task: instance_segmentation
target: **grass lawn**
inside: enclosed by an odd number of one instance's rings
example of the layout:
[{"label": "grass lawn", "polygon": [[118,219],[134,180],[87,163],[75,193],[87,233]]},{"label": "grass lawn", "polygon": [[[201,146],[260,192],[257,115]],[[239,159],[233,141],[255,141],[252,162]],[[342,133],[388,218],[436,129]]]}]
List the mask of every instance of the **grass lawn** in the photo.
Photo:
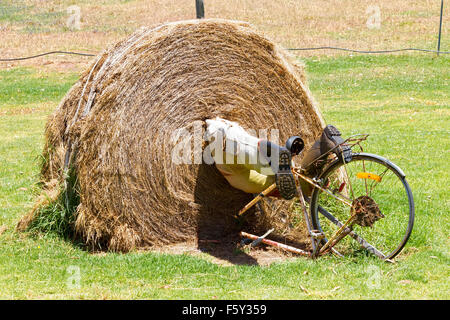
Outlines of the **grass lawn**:
[{"label": "grass lawn", "polygon": [[109,253],[91,254],[71,243],[51,235],[31,237],[16,233],[14,229],[19,218],[29,210],[37,193],[39,155],[43,146],[43,132],[46,118],[80,75],[72,73],[44,72],[32,67],[0,69],[0,299],[9,299],[270,299],[449,299],[449,207],[450,192],[448,186],[450,169],[448,159],[450,144],[449,128],[450,120],[450,58],[445,56],[436,58],[430,54],[403,55],[316,57],[306,58],[310,89],[321,106],[326,121],[337,126],[346,135],[361,133],[371,133],[365,151],[379,154],[393,161],[404,170],[414,195],[416,208],[416,220],[411,239],[394,264],[385,263],[371,256],[323,257],[315,261],[302,258],[265,267],[253,266],[221,266],[213,264],[200,257],[137,252],[126,254]]}]

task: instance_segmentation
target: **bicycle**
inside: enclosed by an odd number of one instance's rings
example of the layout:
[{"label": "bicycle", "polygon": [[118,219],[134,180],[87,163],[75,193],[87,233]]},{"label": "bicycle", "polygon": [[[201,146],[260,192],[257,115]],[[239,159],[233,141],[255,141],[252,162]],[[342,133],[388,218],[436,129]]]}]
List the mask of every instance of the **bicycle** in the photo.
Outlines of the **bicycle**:
[{"label": "bicycle", "polygon": [[[297,184],[297,195],[311,240],[312,247],[310,253],[293,247],[292,251],[315,258],[324,254],[333,253],[340,256],[365,249],[381,259],[389,261],[401,252],[409,238],[413,228],[415,212],[413,196],[404,172],[395,164],[380,156],[364,152],[361,143],[367,140],[369,134],[359,134],[351,136],[305,166],[294,166],[292,170]],[[237,217],[242,217],[245,212],[276,188],[275,183],[258,195],[239,212]],[[255,244],[262,242],[273,245],[277,242],[264,239],[270,232],[259,238],[243,232],[242,236],[255,240]],[[297,146],[290,151],[293,156],[299,155],[303,150],[303,140],[297,136]],[[342,156],[343,146],[352,151],[349,157]],[[289,247],[278,243],[279,248]],[[353,151],[359,146],[359,152]]]}]

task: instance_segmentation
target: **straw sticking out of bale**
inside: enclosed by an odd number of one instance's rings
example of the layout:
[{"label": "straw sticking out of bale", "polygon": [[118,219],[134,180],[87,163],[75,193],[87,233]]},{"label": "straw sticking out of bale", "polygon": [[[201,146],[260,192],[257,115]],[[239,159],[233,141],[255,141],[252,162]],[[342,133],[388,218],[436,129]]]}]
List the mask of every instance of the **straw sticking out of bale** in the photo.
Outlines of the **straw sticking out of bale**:
[{"label": "straw sticking out of bale", "polygon": [[[172,135],[176,129],[184,128],[189,131],[204,124],[204,120],[219,117],[237,122],[246,129],[279,129],[280,141],[284,141],[291,135],[301,135],[309,145],[319,133],[325,124],[306,85],[303,68],[292,63],[281,49],[259,34],[248,24],[234,21],[203,19],[166,24],[151,28],[142,28],[127,39],[118,43],[97,57],[92,66],[71,89],[47,123],[44,155],[47,160],[42,167],[43,180],[65,181],[64,170],[70,168],[76,176],[79,204],[75,213],[74,231],[90,247],[121,251],[194,239],[213,233],[216,237],[235,229],[233,216],[253,197],[231,187],[212,164],[176,164],[171,160],[175,142]],[[262,204],[265,209],[258,219],[260,225],[274,223],[282,208],[287,209],[286,201],[273,201]]]}]

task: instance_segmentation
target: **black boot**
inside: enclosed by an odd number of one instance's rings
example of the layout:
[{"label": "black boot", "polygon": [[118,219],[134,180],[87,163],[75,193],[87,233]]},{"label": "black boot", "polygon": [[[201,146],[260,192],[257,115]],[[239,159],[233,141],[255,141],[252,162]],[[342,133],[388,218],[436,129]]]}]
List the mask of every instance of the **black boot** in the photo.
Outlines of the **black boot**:
[{"label": "black boot", "polygon": [[289,200],[293,198],[297,193],[296,185],[294,177],[291,168],[291,163],[292,157],[291,153],[288,149],[279,146],[269,141],[262,140],[264,141],[260,141],[259,148],[260,153],[269,163],[272,169],[275,174],[275,179],[278,191],[283,198]]},{"label": "black boot", "polygon": [[[324,129],[322,135],[315,141],[313,145],[305,154],[301,162],[301,165],[305,170],[308,175],[313,176],[318,175],[327,161],[327,157],[322,155],[324,155],[331,150],[342,161],[349,162],[351,159],[351,150],[349,146],[342,144],[344,141],[341,136],[341,134],[337,128],[331,125],[327,125]],[[319,158],[319,160],[313,161]]]}]

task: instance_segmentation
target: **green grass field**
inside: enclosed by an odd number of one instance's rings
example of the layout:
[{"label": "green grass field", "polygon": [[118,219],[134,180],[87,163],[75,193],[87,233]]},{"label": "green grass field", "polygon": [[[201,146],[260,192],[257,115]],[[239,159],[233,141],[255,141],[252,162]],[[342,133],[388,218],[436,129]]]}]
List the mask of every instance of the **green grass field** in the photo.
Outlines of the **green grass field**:
[{"label": "green grass field", "polygon": [[393,265],[369,256],[323,257],[315,261],[302,258],[265,267],[255,266],[219,266],[202,257],[136,252],[125,254],[110,253],[90,254],[74,244],[52,235],[30,236],[14,232],[16,223],[32,206],[38,191],[38,167],[46,118],[80,75],[73,73],[44,73],[33,67],[0,69],[0,299],[270,299],[449,299],[449,207],[450,192],[448,186],[450,168],[448,159],[450,147],[449,128],[450,58],[417,54],[410,55],[315,57],[306,59],[310,88],[321,106],[326,121],[339,127],[344,134],[371,133],[365,151],[382,155],[398,164],[405,172],[414,194],[416,207],[416,220],[411,239]]}]

